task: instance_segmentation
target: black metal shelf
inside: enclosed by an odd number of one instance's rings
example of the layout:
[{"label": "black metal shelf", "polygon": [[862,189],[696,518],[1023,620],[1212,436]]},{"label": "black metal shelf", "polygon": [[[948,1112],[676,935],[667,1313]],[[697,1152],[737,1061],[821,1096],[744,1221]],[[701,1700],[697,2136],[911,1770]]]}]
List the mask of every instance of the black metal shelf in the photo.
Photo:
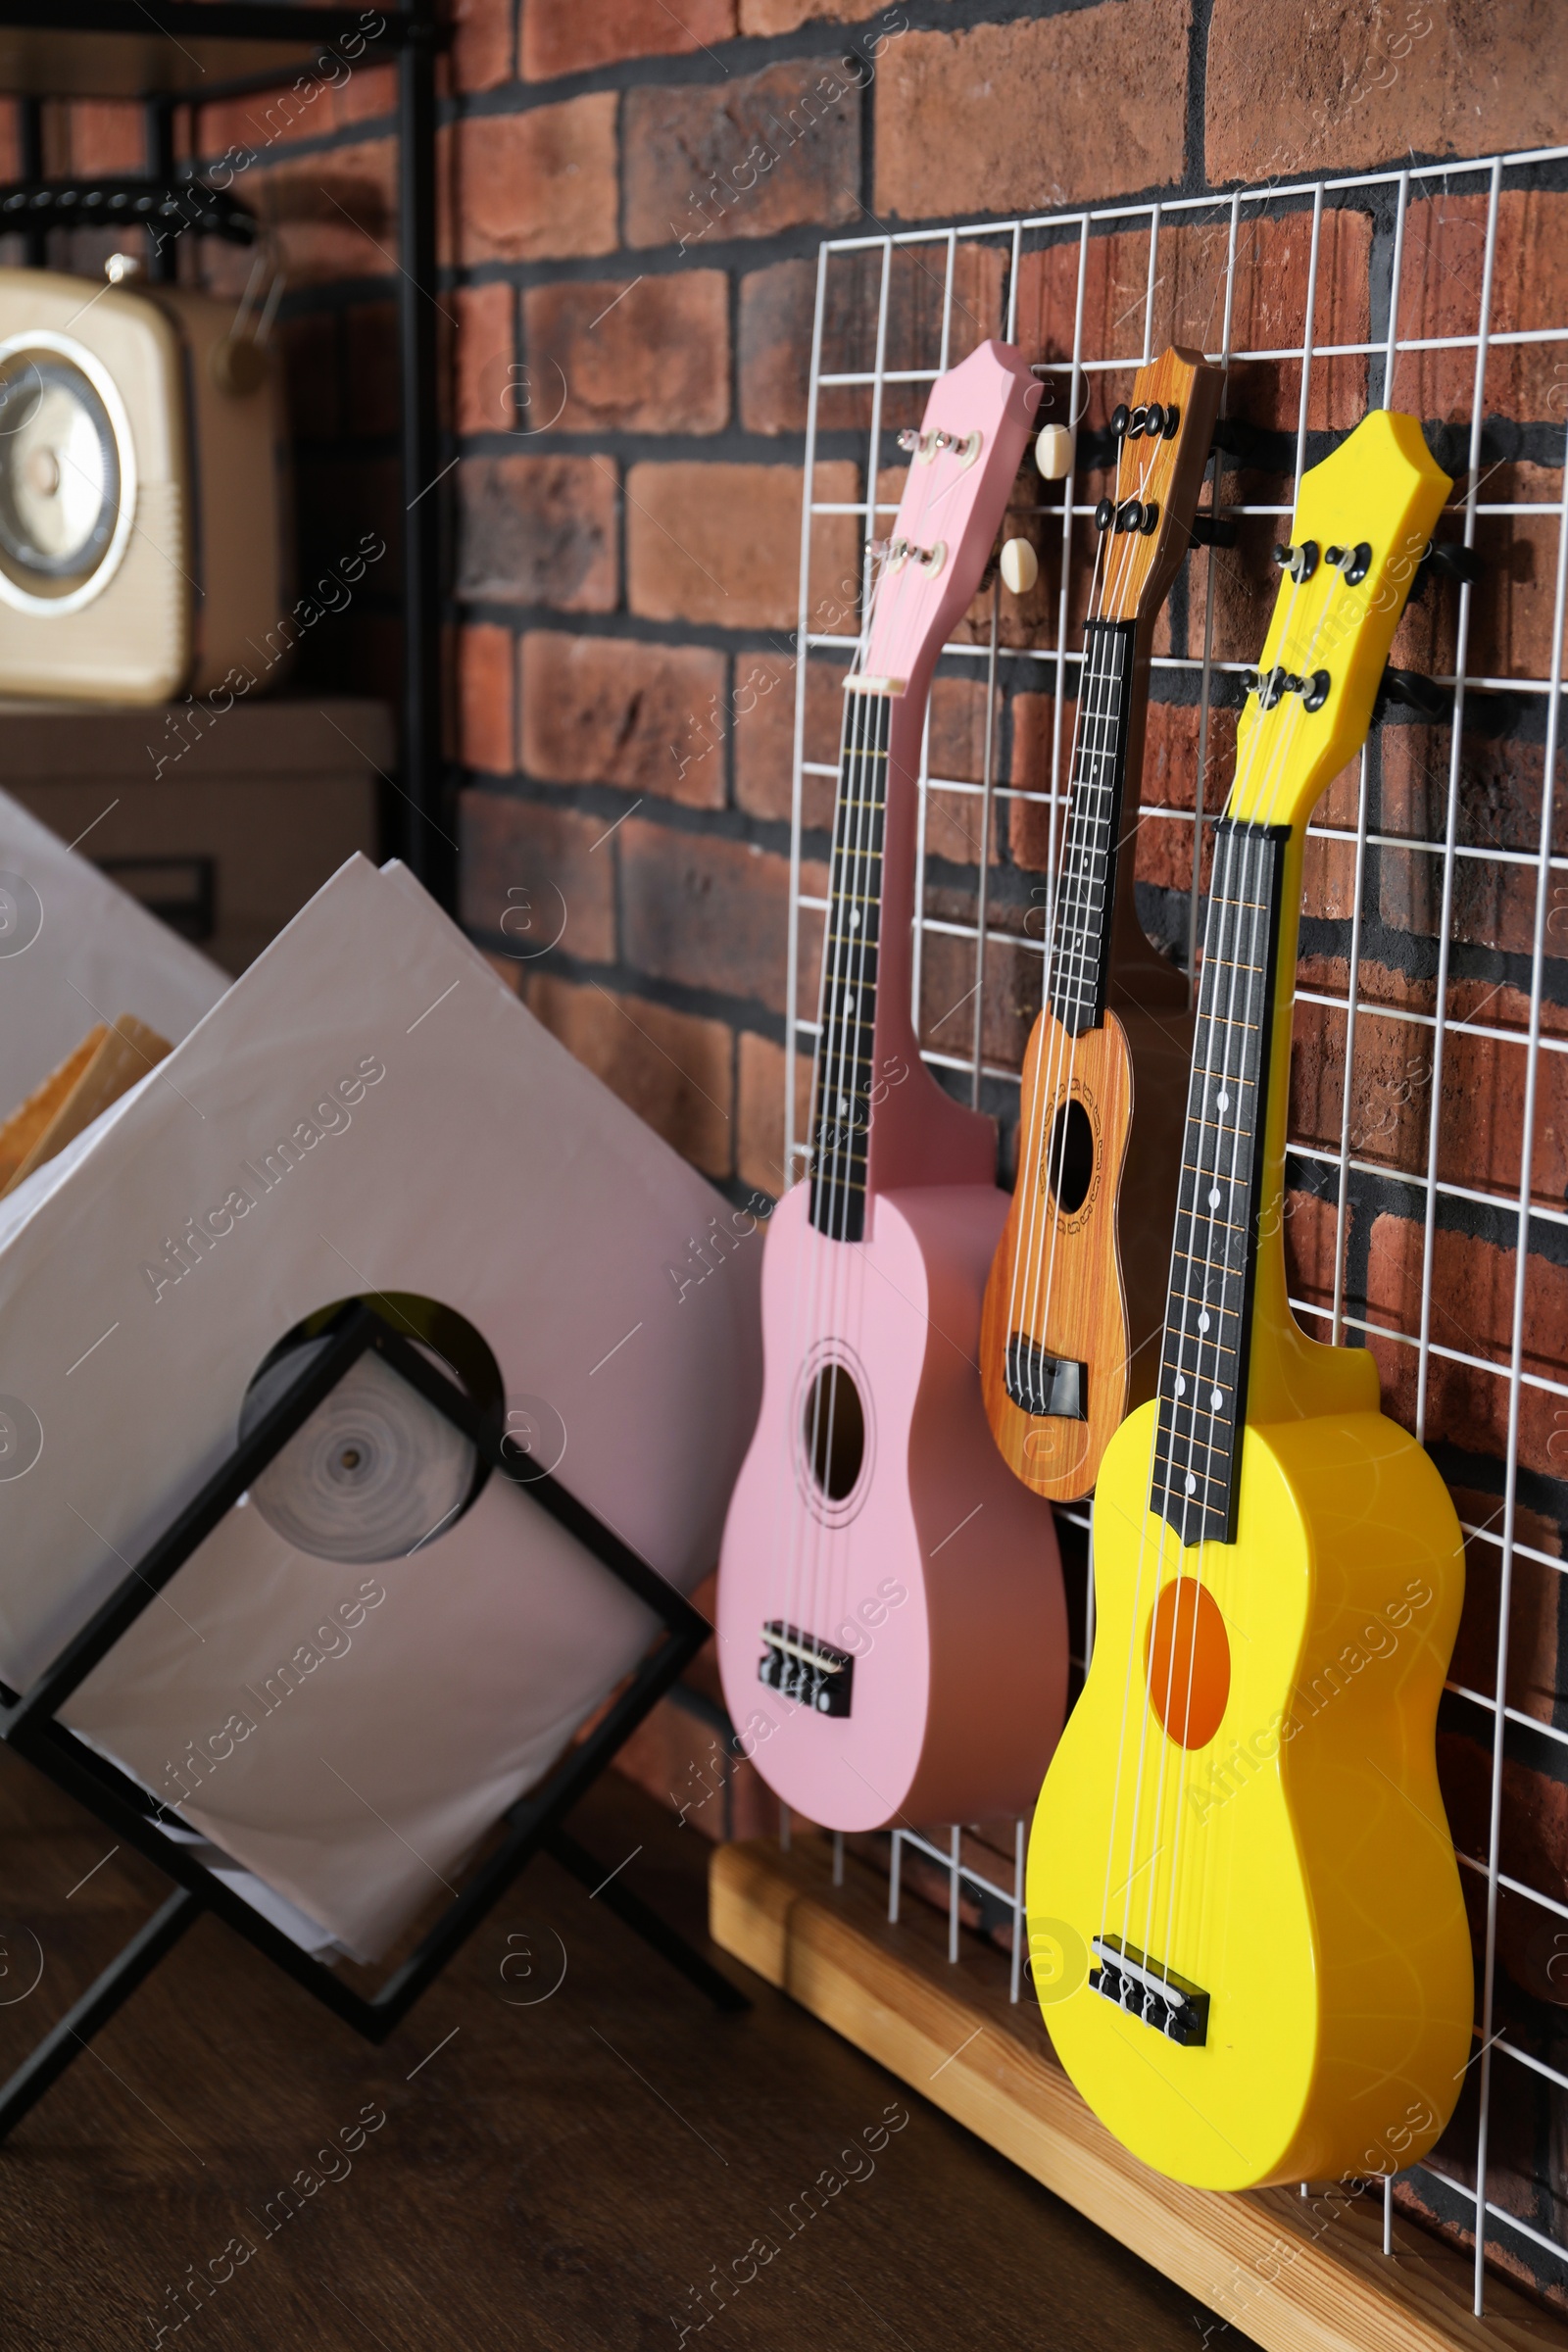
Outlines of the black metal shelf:
[{"label": "black metal shelf", "polygon": [[[23,99],[22,178],[41,177],[37,104],[43,97],[140,99],[147,107],[147,170],[167,184],[174,174],[174,111],[201,108],[239,89],[269,86],[295,78],[336,43],[350,44],[354,64],[395,63],[398,70],[398,303],[402,427],[404,661],[397,698],[401,712],[401,792],[384,812],[389,844],[448,908],[455,904],[457,877],[443,809],[439,619],[439,460],[435,211],[436,56],[441,40],[433,0],[385,0],[381,7],[316,6],[301,0],[159,0],[155,17],[132,0],[0,0],[0,92]],[[45,231],[28,231],[27,261],[42,267]],[[172,276],[174,257],[167,248],[151,274]]]}]

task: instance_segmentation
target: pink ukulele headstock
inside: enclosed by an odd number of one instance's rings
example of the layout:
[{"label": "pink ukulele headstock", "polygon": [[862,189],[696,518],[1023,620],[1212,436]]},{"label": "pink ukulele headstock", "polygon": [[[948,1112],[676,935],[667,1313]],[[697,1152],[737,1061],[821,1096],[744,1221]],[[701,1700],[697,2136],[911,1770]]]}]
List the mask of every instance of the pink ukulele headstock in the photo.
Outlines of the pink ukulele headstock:
[{"label": "pink ukulele headstock", "polygon": [[1042,390],[1017,349],[992,339],[934,383],[919,433],[900,436],[912,455],[896,521],[880,555],[861,674],[902,692],[926,671],[975,594],[1004,512]]}]

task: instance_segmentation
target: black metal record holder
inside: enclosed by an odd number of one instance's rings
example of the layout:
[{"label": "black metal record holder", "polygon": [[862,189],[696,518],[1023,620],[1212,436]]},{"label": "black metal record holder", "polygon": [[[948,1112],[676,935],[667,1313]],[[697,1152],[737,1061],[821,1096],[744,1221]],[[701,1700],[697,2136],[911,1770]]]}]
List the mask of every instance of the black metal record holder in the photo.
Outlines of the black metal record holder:
[{"label": "black metal record holder", "polygon": [[[211,233],[248,236],[246,210],[175,169],[175,113],[293,81],[338,43],[397,64],[397,303],[401,411],[403,663],[401,681],[402,775],[382,808],[383,836],[446,908],[454,907],[457,877],[444,798],[440,695],[440,512],[432,490],[441,470],[437,391],[436,57],[445,35],[433,0],[382,0],[375,8],[296,0],[161,0],[153,10],[122,0],[0,0],[0,92],[21,99],[20,180],[0,193],[19,199],[17,210],[0,214],[0,232],[21,228],[28,266],[43,267],[49,227],[121,224],[151,231],[150,277],[172,278],[176,246],[169,232],[185,220]],[[135,98],[145,105],[148,176],[144,181],[50,183],[44,179],[39,106],[49,97]],[[79,201],[91,189],[101,201],[89,208]]]},{"label": "black metal record holder", "polygon": [[[369,2042],[384,2041],[536,1853],[546,1850],[723,2010],[750,2005],[734,1985],[562,1828],[563,1820],[706,1642],[710,1629],[700,1613],[558,1481],[507,1446],[499,1425],[370,1307],[355,1299],[338,1310],[300,1372],[29,1690],[20,1693],[0,1685],[0,1738],[177,1883],[173,1892],[0,2089],[0,2139],[4,2138],[204,1910],[220,1919]],[[569,1747],[542,1784],[508,1809],[500,1840],[481,1859],[457,1896],[369,1997],[290,1938],[159,1826],[157,1807],[141,1787],[58,1720],[59,1711],[366,1351],[372,1351],[469,1439],[486,1464],[553,1517],[659,1618],[662,1634],[586,1736]]]}]

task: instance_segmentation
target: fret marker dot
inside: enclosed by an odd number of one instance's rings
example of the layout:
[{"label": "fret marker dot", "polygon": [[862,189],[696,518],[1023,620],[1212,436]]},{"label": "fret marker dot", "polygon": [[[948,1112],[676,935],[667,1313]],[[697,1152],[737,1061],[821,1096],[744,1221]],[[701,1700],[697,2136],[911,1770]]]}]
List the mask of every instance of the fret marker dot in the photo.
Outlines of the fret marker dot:
[{"label": "fret marker dot", "polygon": [[1207,1198],[1210,1207],[1216,1207],[1220,1204],[1222,1197],[1221,1188],[1217,1185],[1210,1188]]},{"label": "fret marker dot", "polygon": [[1211,1390],[1210,1399],[1212,1407],[1216,1410],[1220,1409],[1223,1403],[1223,1393],[1220,1388],[1216,1387]]},{"label": "fret marker dot", "polygon": [[852,910],[849,919],[850,929],[858,929],[861,918],[858,910]]},{"label": "fret marker dot", "polygon": [[1198,1327],[1200,1333],[1205,1333],[1209,1330],[1210,1320],[1209,1314],[1205,1311],[1200,1314],[1198,1321]]},{"label": "fret marker dot", "polygon": [[1185,1376],[1178,1375],[1175,1382],[1175,1393],[1178,1397],[1185,1396],[1187,1387]]},{"label": "fret marker dot", "polygon": [[1216,1096],[1217,1106],[1223,1111],[1230,1106],[1230,1095],[1222,1089]]},{"label": "fret marker dot", "polygon": [[1197,1480],[1194,1474],[1188,1473],[1185,1480],[1185,1493],[1190,1495],[1196,1492]]},{"label": "fret marker dot", "polygon": [[849,1115],[850,1103],[848,1097],[840,1095],[838,1107],[840,1117]]}]

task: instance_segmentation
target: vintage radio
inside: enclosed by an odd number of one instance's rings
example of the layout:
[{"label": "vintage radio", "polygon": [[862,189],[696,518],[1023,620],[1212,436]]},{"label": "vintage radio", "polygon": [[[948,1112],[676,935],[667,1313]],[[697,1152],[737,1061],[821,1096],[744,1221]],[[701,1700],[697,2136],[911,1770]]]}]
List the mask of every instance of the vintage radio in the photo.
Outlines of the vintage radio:
[{"label": "vintage radio", "polygon": [[0,694],[148,705],[216,686],[277,620],[288,591],[282,488],[283,420],[277,364],[250,327],[246,307],[172,286],[91,280],[38,270],[0,270]]}]

